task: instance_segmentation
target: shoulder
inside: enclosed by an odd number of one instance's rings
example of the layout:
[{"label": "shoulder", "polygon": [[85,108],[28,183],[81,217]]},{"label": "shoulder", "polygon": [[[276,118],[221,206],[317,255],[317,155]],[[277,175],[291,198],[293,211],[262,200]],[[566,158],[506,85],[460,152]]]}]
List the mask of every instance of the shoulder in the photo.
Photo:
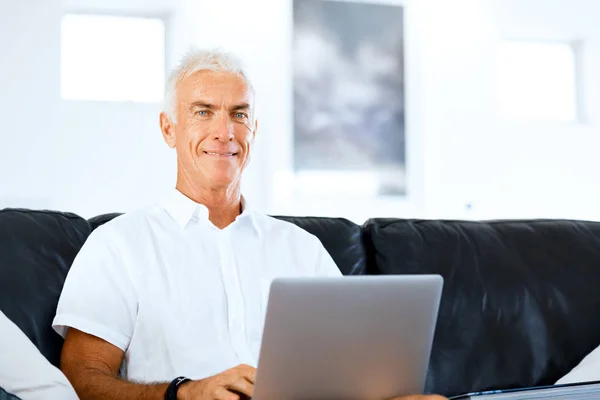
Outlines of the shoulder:
[{"label": "shoulder", "polygon": [[142,209],[134,210],[120,215],[96,227],[91,233],[84,244],[81,250],[92,251],[96,250],[101,251],[107,250],[120,251],[127,249],[130,251],[138,245],[143,246],[151,236],[151,232],[161,225],[161,218],[164,219],[164,209],[156,206],[152,206]]},{"label": "shoulder", "polygon": [[139,233],[160,222],[161,220],[166,218],[166,212],[163,207],[155,206],[150,206],[146,208],[138,209],[121,214],[98,226],[93,230],[91,235],[99,237],[116,235],[129,237],[133,234]]},{"label": "shoulder", "polygon": [[157,205],[153,205],[147,207],[133,210],[119,215],[97,227],[94,231],[99,230],[125,231],[129,229],[135,229],[157,220],[161,218],[165,218],[167,214],[164,208]]},{"label": "shoulder", "polygon": [[259,214],[256,216],[257,222],[268,239],[284,238],[287,240],[292,239],[304,245],[321,246],[319,238],[297,224],[293,223],[294,218],[282,218]]}]

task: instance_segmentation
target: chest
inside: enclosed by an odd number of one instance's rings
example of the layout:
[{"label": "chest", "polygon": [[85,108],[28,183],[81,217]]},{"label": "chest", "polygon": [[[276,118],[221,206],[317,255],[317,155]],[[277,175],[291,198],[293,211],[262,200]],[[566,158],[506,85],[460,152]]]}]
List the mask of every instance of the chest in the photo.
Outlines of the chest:
[{"label": "chest", "polygon": [[138,272],[134,283],[138,304],[133,335],[127,356],[131,365],[144,372],[139,376],[145,379],[161,379],[177,373],[189,376],[206,376],[242,362],[252,364],[257,360],[271,281],[276,277],[307,276],[313,269],[313,257],[292,238],[285,235],[259,236],[250,230],[212,231],[196,227],[184,230],[156,231],[145,237],[136,238],[137,246],[125,262],[136,268],[130,268]]},{"label": "chest", "polygon": [[138,251],[142,256],[130,261],[143,264],[143,268],[137,268],[140,276],[136,279],[141,301],[156,303],[157,308],[161,308],[161,303],[182,307],[188,312],[192,306],[202,309],[222,306],[223,301],[239,301],[235,296],[250,304],[260,299],[264,285],[276,277],[302,275],[306,273],[307,262],[291,242],[276,237],[266,238],[244,231],[213,231],[197,228],[169,235],[158,236],[141,245],[146,251]]},{"label": "chest", "polygon": [[277,277],[306,275],[308,262],[303,257],[301,249],[296,249],[293,242],[281,237],[264,238],[245,230],[213,231],[197,228],[150,238],[142,245],[147,251],[138,251],[138,259],[129,261],[143,264],[135,283],[138,294],[138,329],[155,333],[168,332],[177,337],[184,335],[214,343],[242,330],[248,338],[260,337],[271,280]]}]

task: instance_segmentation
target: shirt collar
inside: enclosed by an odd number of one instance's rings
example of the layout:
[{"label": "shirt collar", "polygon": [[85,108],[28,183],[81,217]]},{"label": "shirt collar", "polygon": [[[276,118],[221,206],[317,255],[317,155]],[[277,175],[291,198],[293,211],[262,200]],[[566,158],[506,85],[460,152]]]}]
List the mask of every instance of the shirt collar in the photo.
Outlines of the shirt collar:
[{"label": "shirt collar", "polygon": [[257,235],[261,236],[262,231],[258,222],[257,214],[252,208],[251,203],[248,202],[247,198],[242,195],[241,199],[242,207],[242,213],[238,216],[236,220],[247,219],[251,226],[253,228]]},{"label": "shirt collar", "polygon": [[[174,189],[163,203],[165,209],[183,230],[191,220],[196,219],[203,221],[208,221],[209,213],[208,208],[204,205],[196,202],[182,193],[178,190]],[[254,230],[260,237],[261,233],[256,214],[252,209],[246,198],[243,195],[241,199],[242,207],[242,213],[236,218],[235,222],[249,222]]]},{"label": "shirt collar", "polygon": [[181,228],[185,228],[188,223],[192,218],[197,217],[200,219],[208,219],[208,209],[203,205],[194,201],[176,189],[173,189],[165,199],[163,205],[165,209]]}]

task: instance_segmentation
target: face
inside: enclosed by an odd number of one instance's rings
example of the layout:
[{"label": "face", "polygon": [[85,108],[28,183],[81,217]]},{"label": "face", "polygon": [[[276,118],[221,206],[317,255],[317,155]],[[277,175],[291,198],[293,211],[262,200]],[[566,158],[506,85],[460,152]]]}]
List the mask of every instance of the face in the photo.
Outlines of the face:
[{"label": "face", "polygon": [[178,177],[189,184],[196,185],[214,190],[239,187],[242,173],[249,161],[257,126],[253,116],[253,93],[242,76],[228,72],[200,71],[182,80],[176,88],[177,97],[176,110],[177,122],[173,123],[165,114],[161,112],[161,128],[165,140],[170,147],[176,149],[178,162]]}]

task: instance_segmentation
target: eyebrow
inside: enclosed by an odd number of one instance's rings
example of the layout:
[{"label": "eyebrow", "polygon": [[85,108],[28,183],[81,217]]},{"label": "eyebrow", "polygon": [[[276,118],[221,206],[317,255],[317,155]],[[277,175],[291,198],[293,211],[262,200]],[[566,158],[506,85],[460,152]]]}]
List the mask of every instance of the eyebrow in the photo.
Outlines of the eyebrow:
[{"label": "eyebrow", "polygon": [[[210,103],[203,101],[196,101],[192,103],[191,104],[190,108],[204,108],[208,109],[213,110],[217,108],[216,106]],[[230,111],[233,111],[246,110],[250,108],[250,105],[248,103],[244,102],[244,103],[237,104],[230,107]]]}]

